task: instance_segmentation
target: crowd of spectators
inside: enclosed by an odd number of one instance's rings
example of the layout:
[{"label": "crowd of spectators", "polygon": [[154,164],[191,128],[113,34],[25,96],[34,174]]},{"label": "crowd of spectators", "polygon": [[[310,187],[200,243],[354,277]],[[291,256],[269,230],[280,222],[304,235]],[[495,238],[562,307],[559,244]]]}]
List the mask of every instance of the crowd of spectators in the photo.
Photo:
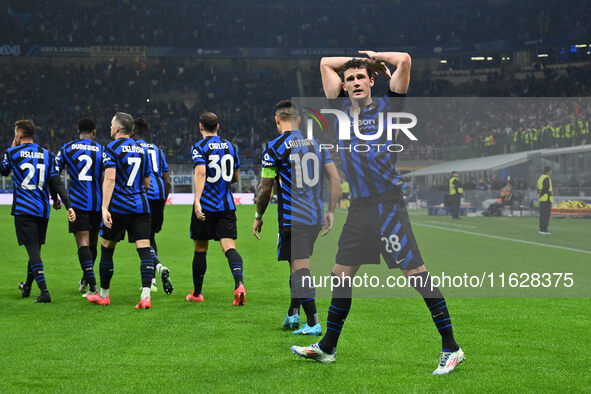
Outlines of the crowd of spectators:
[{"label": "crowd of spectators", "polygon": [[[79,119],[89,117],[97,121],[99,142],[108,142],[111,116],[118,111],[128,112],[137,117],[145,117],[151,124],[153,132],[149,138],[166,152],[171,163],[190,163],[189,147],[199,138],[198,117],[204,111],[213,111],[219,115],[221,122],[221,135],[230,139],[238,148],[245,164],[258,162],[264,142],[274,138],[276,130],[273,120],[274,105],[278,100],[299,95],[295,66],[289,62],[266,66],[257,66],[246,61],[232,61],[219,66],[207,61],[185,60],[161,60],[124,65],[115,61],[84,65],[4,64],[0,71],[0,128],[11,131],[14,120],[32,118],[39,127],[37,140],[54,152],[62,144],[76,136],[76,125]],[[432,97],[486,94],[486,83],[478,82],[451,89],[425,90],[426,80],[413,77],[406,108],[422,120],[413,131],[418,135],[420,143],[405,143],[404,159],[453,159],[549,147],[568,146],[589,143],[590,102],[584,98],[575,99],[477,98],[458,97],[454,99],[422,101],[425,92]],[[546,91],[559,92],[562,85],[571,87],[570,96],[586,95],[591,83],[591,66],[541,80],[529,78],[526,82],[530,89],[520,91],[521,96],[547,96]],[[319,72],[306,71],[300,80],[306,95],[322,95]],[[2,146],[10,144],[10,133],[4,133],[0,139]],[[383,78],[375,89],[388,89]],[[491,82],[491,90],[495,96],[497,82]],[[442,158],[441,149],[446,149],[446,155]]]},{"label": "crowd of spectators", "polygon": [[[429,103],[428,111],[423,117],[422,131],[425,138],[419,144],[409,145],[407,155],[414,151],[421,153],[427,159],[444,159],[448,160],[545,148],[572,146],[591,143],[591,137],[589,133],[591,117],[591,101],[585,98],[591,96],[591,65],[580,67],[570,67],[561,72],[549,69],[543,71],[543,79],[535,78],[533,73],[522,79],[518,79],[512,73],[501,78],[493,74],[485,83],[476,79],[456,86],[444,79],[414,79],[410,88],[410,95],[418,97],[461,97],[454,100],[442,100]],[[465,96],[487,98],[469,99]]]},{"label": "crowd of spectators", "polygon": [[587,1],[565,3],[559,0],[538,1],[534,0],[450,0],[446,1],[378,0],[365,3],[331,0],[321,2],[306,0],[296,2],[285,0],[265,0],[251,1],[227,0],[222,5],[216,2],[177,0],[160,1],[152,0],[104,0],[99,2],[68,0],[41,2],[33,0],[9,0],[1,3],[0,16],[0,36],[5,44],[68,45],[77,46],[100,45],[134,45],[209,48],[248,47],[296,48],[307,47],[390,47],[432,45],[448,45],[511,39],[530,40],[561,32],[588,31],[591,18],[591,3]]},{"label": "crowd of spectators", "polygon": [[[54,151],[62,144],[76,136],[76,126],[79,119],[89,117],[96,120],[98,141],[108,142],[111,117],[118,111],[127,112],[136,117],[145,117],[151,124],[152,133],[148,138],[162,148],[172,163],[190,163],[190,146],[200,138],[198,123],[199,114],[207,110],[218,114],[221,124],[220,134],[231,139],[240,150],[240,155],[247,161],[259,157],[262,144],[275,136],[276,130],[273,120],[275,102],[286,97],[286,92],[296,92],[294,71],[266,67],[250,69],[239,61],[227,66],[212,68],[199,63],[183,62],[158,62],[151,64],[139,63],[133,66],[112,62],[88,66],[66,65],[58,68],[47,65],[29,65],[7,66],[0,68],[0,129],[11,130],[16,119],[31,118],[38,125],[37,141]],[[4,147],[11,142],[9,133],[4,133],[1,140]],[[172,99],[156,99],[168,95],[174,95]]]}]

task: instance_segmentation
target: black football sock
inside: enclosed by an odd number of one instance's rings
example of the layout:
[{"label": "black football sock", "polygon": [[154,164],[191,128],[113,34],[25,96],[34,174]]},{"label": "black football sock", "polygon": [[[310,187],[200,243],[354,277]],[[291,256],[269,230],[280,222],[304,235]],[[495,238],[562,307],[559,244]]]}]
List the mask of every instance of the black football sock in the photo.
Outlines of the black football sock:
[{"label": "black football sock", "polygon": [[155,240],[155,235],[152,235],[151,239],[150,237],[150,243],[151,247],[154,251],[154,252],[157,256],[158,250],[157,244]]},{"label": "black football sock", "polygon": [[196,297],[202,293],[202,289],[204,277],[207,269],[206,252],[195,252],[192,266],[193,272],[193,276],[194,290],[193,295]]},{"label": "black football sock", "polygon": [[40,245],[35,243],[33,244],[27,244],[25,245],[27,252],[29,256],[29,264],[31,271],[31,273],[38,286],[41,291],[47,290],[47,286],[44,274],[44,269],[40,254]]},{"label": "black football sock", "polygon": [[95,244],[89,246],[89,251],[90,249],[93,265],[94,268],[94,262],[95,264],[96,260],[98,254],[97,249],[97,245]]},{"label": "black football sock", "polygon": [[142,248],[136,248],[140,259],[140,267],[142,287],[145,288],[151,288],[152,279],[154,276],[154,265],[153,260],[151,256],[150,247],[146,247]]},{"label": "black football sock", "polygon": [[[339,286],[334,286],[332,298],[327,319],[327,329],[325,335],[319,343],[320,349],[327,353],[331,354],[335,352],[340,334],[342,330],[345,320],[350,310],[352,299],[352,294],[351,279],[339,277],[338,283],[335,278],[333,284]],[[336,275],[331,272],[331,282]]]},{"label": "black football sock", "polygon": [[156,266],[159,264],[161,264],[157,256],[157,254],[156,250],[151,247],[150,248],[150,255],[152,259],[154,267],[154,273],[153,278],[154,278],[157,272]]},{"label": "black football sock", "polygon": [[109,289],[111,280],[113,275],[114,268],[113,259],[114,249],[110,249],[103,246],[101,246],[101,258],[99,267],[100,279],[100,287],[104,289]]},{"label": "black football sock", "polygon": [[306,314],[307,320],[307,324],[311,327],[319,323],[315,302],[316,291],[311,282],[311,274],[309,268],[305,268],[297,271],[292,274],[294,281],[295,291],[300,303]]},{"label": "black football sock", "polygon": [[442,348],[447,351],[457,351],[459,347],[454,338],[452,324],[451,320],[445,300],[439,288],[432,286],[431,278],[428,272],[423,272],[408,277],[412,285],[422,296],[432,316],[433,321],[442,338]]},{"label": "black football sock", "polygon": [[226,251],[225,255],[228,261],[229,266],[235,281],[235,290],[241,284],[243,283],[243,263],[242,259],[240,255],[236,249],[230,249]]},{"label": "black football sock", "polygon": [[291,261],[288,261],[288,262],[290,266],[290,274],[289,283],[291,300],[287,315],[289,316],[298,315],[299,315],[300,307],[300,303],[299,299],[296,294],[294,285],[293,280],[293,274],[291,274]]},{"label": "black football sock", "polygon": [[96,281],[95,274],[93,268],[93,263],[91,249],[87,246],[83,246],[78,249],[78,254],[79,260],[83,273],[83,277],[86,282],[89,286],[89,290],[92,292],[96,291]]},{"label": "black football sock", "polygon": [[31,269],[31,262],[29,261],[27,265],[27,275],[25,283],[26,288],[27,287],[31,287],[32,283],[33,283],[34,277],[33,273]]}]

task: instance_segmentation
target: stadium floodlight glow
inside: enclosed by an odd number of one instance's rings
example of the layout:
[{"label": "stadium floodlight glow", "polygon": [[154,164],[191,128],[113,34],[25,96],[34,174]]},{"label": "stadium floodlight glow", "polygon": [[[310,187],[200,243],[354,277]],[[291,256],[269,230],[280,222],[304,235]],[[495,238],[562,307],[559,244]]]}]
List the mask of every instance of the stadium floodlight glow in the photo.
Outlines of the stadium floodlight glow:
[{"label": "stadium floodlight glow", "polygon": [[540,58],[544,58],[550,56],[546,53],[541,53],[543,54],[538,54],[537,57]]},{"label": "stadium floodlight glow", "polygon": [[577,48],[586,48],[587,46],[587,44],[578,44],[574,46]]},{"label": "stadium floodlight glow", "polygon": [[485,60],[485,57],[481,56],[476,56],[478,57],[471,57],[471,60],[476,61],[480,61]]},{"label": "stadium floodlight glow", "polygon": [[493,57],[487,57],[486,60],[489,61],[493,60]]},{"label": "stadium floodlight glow", "polygon": [[447,60],[443,59],[442,60],[441,58],[440,63],[445,64],[447,63]]}]

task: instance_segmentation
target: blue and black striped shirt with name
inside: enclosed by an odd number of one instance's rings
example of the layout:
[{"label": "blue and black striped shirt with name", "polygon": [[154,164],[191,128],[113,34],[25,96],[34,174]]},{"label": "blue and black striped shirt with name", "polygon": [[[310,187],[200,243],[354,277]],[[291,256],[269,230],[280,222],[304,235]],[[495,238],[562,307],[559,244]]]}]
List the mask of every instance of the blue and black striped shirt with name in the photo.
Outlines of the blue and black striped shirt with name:
[{"label": "blue and black striped shirt with name", "polygon": [[56,156],[56,172],[61,173],[65,168],[69,176],[69,197],[74,208],[85,211],[100,211],[101,205],[101,186],[103,147],[90,139],[78,139],[63,145]]},{"label": "blue and black striped shirt with name", "polygon": [[236,210],[231,188],[231,184],[236,170],[240,168],[240,161],[235,147],[228,141],[217,136],[209,136],[194,144],[191,149],[192,155],[193,166],[203,165],[206,166],[206,180],[200,201],[203,211],[216,212],[232,210]]},{"label": "blue and black striped shirt with name", "polygon": [[148,155],[141,146],[136,143],[132,138],[120,138],[108,144],[104,149],[103,160],[103,166],[105,171],[112,168],[116,169],[116,180],[113,195],[108,209],[112,212],[124,214],[145,213],[150,213],[146,192],[144,188],[144,179],[149,178],[152,171]]}]

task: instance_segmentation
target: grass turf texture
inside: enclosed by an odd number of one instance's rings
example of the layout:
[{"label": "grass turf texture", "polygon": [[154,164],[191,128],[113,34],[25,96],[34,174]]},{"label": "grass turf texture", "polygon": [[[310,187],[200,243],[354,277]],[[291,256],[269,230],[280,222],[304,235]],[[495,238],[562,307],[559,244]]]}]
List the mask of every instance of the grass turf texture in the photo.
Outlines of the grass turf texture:
[{"label": "grass turf texture", "polygon": [[[39,291],[34,284],[30,299],[22,299],[16,285],[24,278],[27,258],[24,247],[18,247],[8,207],[1,207],[3,240],[0,246],[0,334],[3,340],[0,391],[172,391],[176,392],[215,391],[331,391],[336,392],[387,391],[588,391],[591,386],[590,327],[591,304],[588,299],[465,298],[448,300],[456,337],[466,353],[467,360],[452,376],[431,376],[440,350],[440,339],[422,299],[355,299],[340,342],[336,363],[329,366],[298,358],[289,351],[289,346],[313,343],[315,338],[296,337],[280,327],[289,302],[287,264],[275,262],[276,225],[275,206],[268,209],[260,242],[250,235],[254,206],[241,206],[238,211],[239,240],[237,246],[245,262],[246,307],[232,307],[233,283],[226,260],[217,243],[211,243],[202,304],[188,303],[183,298],[191,289],[192,242],[188,239],[189,207],[166,207],[164,230],[157,238],[162,262],[170,268],[175,290],[169,297],[160,289],[153,297],[151,310],[133,310],[139,298],[139,260],[134,247],[120,242],[114,255],[115,273],[111,286],[112,303],[108,308],[90,304],[77,292],[80,270],[73,236],[67,233],[64,211],[52,211],[47,242],[41,251],[53,304],[39,305],[33,302]],[[504,259],[536,261],[544,267],[557,259],[582,259],[589,264],[590,254],[546,248],[448,231],[433,226],[461,229],[588,250],[589,220],[551,220],[552,238],[537,236],[537,218],[465,218],[459,223],[419,212],[410,214],[426,265],[435,272],[457,260],[492,264]],[[329,299],[320,299],[317,307],[324,328]],[[337,213],[336,227],[341,226],[345,216]]]}]

